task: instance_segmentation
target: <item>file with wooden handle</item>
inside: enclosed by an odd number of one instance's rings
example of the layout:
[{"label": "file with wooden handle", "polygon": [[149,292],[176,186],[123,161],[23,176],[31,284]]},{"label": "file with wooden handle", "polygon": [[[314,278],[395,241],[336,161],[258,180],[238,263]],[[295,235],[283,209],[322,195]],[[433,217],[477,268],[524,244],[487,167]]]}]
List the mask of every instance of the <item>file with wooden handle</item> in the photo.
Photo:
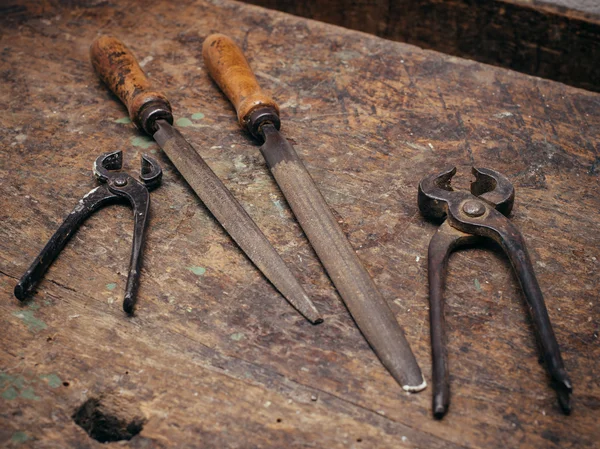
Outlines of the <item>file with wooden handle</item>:
[{"label": "file with wooden handle", "polygon": [[321,316],[298,281],[262,232],[239,203],[197,152],[173,126],[173,117],[170,104],[165,94],[153,89],[132,52],[119,40],[113,37],[102,36],[95,40],[90,49],[92,63],[99,76],[127,107],[131,119],[138,127],[153,137],[193,190],[223,227],[254,264],[285,298],[305,317],[311,322],[316,324],[322,322]]},{"label": "file with wooden handle", "polygon": [[406,391],[415,392],[426,388],[426,383],[403,332],[387,302],[379,292],[370,276],[341,230],[335,218],[304,165],[293,148],[280,133],[279,109],[275,101],[261,89],[241,50],[228,36],[215,34],[208,37],[203,44],[203,57],[210,74],[235,107],[240,124],[259,140],[264,141],[261,150],[273,175],[310,242],[361,331],[383,364]]}]

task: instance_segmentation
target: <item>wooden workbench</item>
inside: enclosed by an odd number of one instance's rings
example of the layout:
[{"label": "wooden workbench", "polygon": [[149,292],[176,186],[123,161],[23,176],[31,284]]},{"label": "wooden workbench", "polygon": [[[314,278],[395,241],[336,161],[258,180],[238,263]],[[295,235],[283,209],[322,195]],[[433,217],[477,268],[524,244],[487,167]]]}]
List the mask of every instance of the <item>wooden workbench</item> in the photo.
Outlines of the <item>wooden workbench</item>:
[{"label": "wooden workbench", "polygon": [[[591,448],[599,445],[600,375],[599,321],[600,207],[599,158],[600,95],[348,30],[229,1],[136,2],[95,0],[30,2],[25,0],[1,7],[0,20],[0,330],[0,443],[3,447],[102,448],[72,419],[119,421],[142,430],[125,447],[272,448]],[[562,415],[537,351],[526,307],[507,259],[497,248],[473,249],[456,254],[451,260],[447,290],[448,345],[453,398],[449,414],[442,422],[431,419],[431,388],[413,396],[404,392],[381,365],[360,334],[289,211],[254,142],[237,125],[233,109],[207,75],[201,57],[201,43],[210,32],[226,32],[242,44],[263,86],[269,88],[281,105],[284,128],[406,332],[427,380],[431,381],[426,264],[427,244],[437,225],[421,218],[415,201],[419,179],[453,164],[459,167],[458,187],[468,186],[470,165],[493,168],[506,174],[516,186],[517,197],[512,220],[524,233],[575,391],[572,416]],[[312,326],[293,311],[245,257],[188,188],[156,145],[127,123],[125,109],[97,78],[89,63],[88,46],[100,32],[121,37],[136,54],[147,72],[171,99],[179,127],[253,217],[292,268],[326,318],[322,325]],[[132,234],[131,211],[125,206],[108,207],[89,220],[59,257],[30,301],[21,305],[11,294],[16,282],[80,197],[96,185],[90,169],[99,153],[124,149],[127,168],[137,171],[143,151],[155,156],[165,169],[163,185],[152,193],[152,211],[136,315],[129,319],[121,308]]]},{"label": "wooden workbench", "polygon": [[387,0],[243,0],[251,3],[377,35],[384,38],[404,42],[449,54],[503,67],[598,92],[600,88],[600,66],[597,62],[600,58],[600,1],[593,0]]}]

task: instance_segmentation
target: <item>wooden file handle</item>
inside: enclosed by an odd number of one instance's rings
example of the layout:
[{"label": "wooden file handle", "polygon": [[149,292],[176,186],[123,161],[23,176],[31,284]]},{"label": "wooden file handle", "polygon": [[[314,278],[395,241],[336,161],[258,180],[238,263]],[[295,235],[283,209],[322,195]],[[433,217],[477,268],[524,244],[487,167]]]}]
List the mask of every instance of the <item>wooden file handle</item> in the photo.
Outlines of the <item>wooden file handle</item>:
[{"label": "wooden file handle", "polygon": [[133,54],[119,39],[108,36],[100,36],[92,44],[90,48],[90,54],[92,65],[101,79],[111,90],[126,105],[131,119],[136,126],[151,135],[156,131],[155,121],[162,118],[172,124],[173,120],[170,104],[166,96],[161,92],[153,90],[148,79]]},{"label": "wooden file handle", "polygon": [[240,125],[255,134],[254,130],[250,129],[252,113],[260,109],[273,109],[275,114],[279,114],[279,108],[276,102],[260,88],[253,72],[240,48],[228,36],[221,34],[212,34],[206,38],[203,44],[202,54],[209,73],[235,107]]}]

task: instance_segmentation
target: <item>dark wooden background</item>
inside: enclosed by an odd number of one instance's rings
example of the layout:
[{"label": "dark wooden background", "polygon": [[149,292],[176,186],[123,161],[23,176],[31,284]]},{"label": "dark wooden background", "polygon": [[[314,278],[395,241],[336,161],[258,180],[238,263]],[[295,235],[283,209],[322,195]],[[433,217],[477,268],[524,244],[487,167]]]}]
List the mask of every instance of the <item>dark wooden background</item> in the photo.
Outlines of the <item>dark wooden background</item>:
[{"label": "dark wooden background", "polygon": [[251,3],[377,35],[384,38],[400,41],[458,56],[472,59],[600,92],[600,2],[593,0],[349,0],[309,0],[305,1],[283,0],[245,0]]},{"label": "dark wooden background", "polygon": [[[143,429],[125,447],[274,448],[597,448],[600,395],[599,302],[600,217],[599,160],[600,94],[336,27],[229,1],[136,2],[128,1],[22,1],[3,6],[0,22],[0,314],[0,446],[102,448],[71,417],[87,401],[126,423],[143,421]],[[455,164],[462,175],[455,184],[467,187],[470,165],[493,168],[509,176],[518,192],[512,219],[525,236],[575,391],[572,416],[562,416],[537,352],[525,305],[507,258],[496,248],[470,249],[452,257],[447,292],[448,345],[453,397],[449,415],[440,423],[431,417],[431,388],[414,395],[405,394],[382,367],[358,331],[295,222],[254,143],[237,125],[234,111],[205,72],[200,52],[203,38],[216,31],[228,33],[243,46],[261,82],[282,106],[283,131],[295,146],[404,329],[427,379],[431,381],[426,265],[427,245],[437,226],[421,218],[416,205],[417,182],[430,173]],[[170,97],[179,127],[271,239],[326,317],[323,325],[311,326],[287,305],[210,216],[156,146],[127,123],[125,109],[94,75],[87,52],[91,41],[102,32],[120,37],[135,52],[148,74]],[[31,300],[22,306],[12,295],[13,286],[79,198],[96,185],[90,170],[99,153],[124,149],[127,168],[136,171],[143,151],[156,156],[165,170],[163,185],[152,193],[152,210],[136,317],[127,318],[120,309],[131,243],[132,212],[122,205],[105,209],[91,218],[62,253]]]}]

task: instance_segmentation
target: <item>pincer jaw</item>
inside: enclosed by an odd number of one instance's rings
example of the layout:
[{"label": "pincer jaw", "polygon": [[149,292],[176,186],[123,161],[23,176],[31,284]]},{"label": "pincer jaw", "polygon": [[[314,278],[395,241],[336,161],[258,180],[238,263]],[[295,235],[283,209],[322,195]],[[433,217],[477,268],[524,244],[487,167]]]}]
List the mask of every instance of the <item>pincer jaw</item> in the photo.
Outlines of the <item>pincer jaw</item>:
[{"label": "pincer jaw", "polygon": [[97,179],[102,182],[107,183],[111,175],[109,171],[118,170],[122,168],[123,158],[123,154],[121,150],[105,153],[99,156],[95,161],[93,165],[93,172]]},{"label": "pincer jaw", "polygon": [[454,192],[451,186],[451,180],[456,173],[456,167],[452,167],[441,173],[431,175],[425,178],[419,183],[418,194],[418,206],[423,216],[434,219],[443,219],[447,214],[447,204],[450,200],[450,192]]},{"label": "pincer jaw", "polygon": [[[113,178],[118,175],[110,172],[122,169],[123,163],[123,152],[120,150],[112,152],[105,153],[96,159],[93,166],[93,172],[97,179],[102,182],[107,183]],[[162,169],[156,160],[145,154],[142,155],[140,180],[150,189],[157,187],[160,184],[162,176]],[[116,187],[121,187],[118,183]]]},{"label": "pincer jaw", "polygon": [[[431,175],[423,179],[419,185],[418,202],[421,213],[426,217],[434,219],[442,219],[446,217],[449,204],[459,198],[451,187],[451,181],[456,173],[456,167],[452,167],[438,174]],[[513,207],[515,194],[513,185],[505,176],[491,169],[473,167],[472,172],[476,179],[471,184],[471,194],[479,199],[483,200],[491,205],[505,216],[509,215]]]},{"label": "pincer jaw", "polygon": [[162,178],[162,170],[160,166],[156,160],[143,153],[141,163],[141,171],[140,178],[145,185],[150,189],[157,187],[160,183]]},{"label": "pincer jaw", "polygon": [[472,172],[476,179],[471,185],[471,193],[493,205],[495,209],[502,213],[503,215],[508,216],[512,210],[514,203],[515,193],[513,185],[505,176],[498,172],[490,169],[473,167]]}]

